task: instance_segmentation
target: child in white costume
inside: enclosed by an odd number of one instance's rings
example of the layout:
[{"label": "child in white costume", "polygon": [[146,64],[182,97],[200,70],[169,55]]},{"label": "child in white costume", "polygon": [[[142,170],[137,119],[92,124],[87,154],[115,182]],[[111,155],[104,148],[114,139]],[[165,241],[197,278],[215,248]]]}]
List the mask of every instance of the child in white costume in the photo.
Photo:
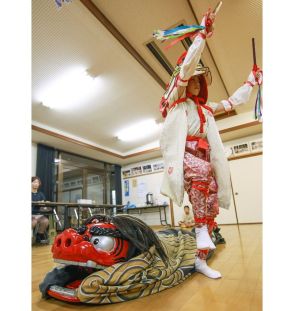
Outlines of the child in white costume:
[{"label": "child in white costume", "polygon": [[229,111],[235,106],[248,102],[253,86],[257,84],[257,79],[261,79],[260,69],[251,72],[247,80],[229,99],[216,103],[210,102],[206,104],[207,98],[208,68],[198,66],[202,52],[205,46],[205,40],[212,35],[215,15],[209,11],[204,17],[201,24],[206,27],[198,33],[188,51],[186,55],[182,55],[178,62],[178,66],[164,95],[161,102],[161,111],[166,117],[161,135],[160,142],[165,165],[164,176],[161,189],[161,193],[172,199],[178,206],[182,206],[184,190],[186,190],[193,208],[196,230],[197,251],[195,265],[197,271],[211,278],[220,278],[221,274],[207,266],[206,257],[209,250],[215,248],[209,234],[214,224],[214,219],[218,213],[218,207],[229,209],[231,189],[229,168],[220,136],[213,116],[214,112]]}]

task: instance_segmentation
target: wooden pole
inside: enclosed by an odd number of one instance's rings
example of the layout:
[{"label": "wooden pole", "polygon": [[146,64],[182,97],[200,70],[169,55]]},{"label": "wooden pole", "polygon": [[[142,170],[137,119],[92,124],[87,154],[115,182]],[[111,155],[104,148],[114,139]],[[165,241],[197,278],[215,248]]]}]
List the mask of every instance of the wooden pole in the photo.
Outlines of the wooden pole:
[{"label": "wooden pole", "polygon": [[222,5],[222,1],[219,1],[219,2],[213,11],[214,14],[217,14],[219,10]]},{"label": "wooden pole", "polygon": [[256,39],[252,38],[252,42],[253,56],[253,64],[256,65],[257,64],[256,61],[256,55],[255,44],[255,40]]},{"label": "wooden pole", "polygon": [[174,215],[173,202],[170,198],[170,208],[171,222],[172,227],[174,227],[175,226]]},{"label": "wooden pole", "polygon": [[233,186],[232,179],[230,175],[231,190],[232,194],[233,202],[235,213],[237,224],[239,227],[239,223],[237,211],[235,199],[235,196]]}]

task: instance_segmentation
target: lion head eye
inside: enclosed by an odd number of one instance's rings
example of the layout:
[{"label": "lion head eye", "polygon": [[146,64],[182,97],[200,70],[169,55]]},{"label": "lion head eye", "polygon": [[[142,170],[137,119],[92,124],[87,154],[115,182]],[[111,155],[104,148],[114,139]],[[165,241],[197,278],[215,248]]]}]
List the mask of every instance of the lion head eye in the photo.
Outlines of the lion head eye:
[{"label": "lion head eye", "polygon": [[114,238],[107,236],[93,236],[90,240],[90,241],[97,250],[100,249],[106,251],[110,251],[114,249],[115,243]]}]

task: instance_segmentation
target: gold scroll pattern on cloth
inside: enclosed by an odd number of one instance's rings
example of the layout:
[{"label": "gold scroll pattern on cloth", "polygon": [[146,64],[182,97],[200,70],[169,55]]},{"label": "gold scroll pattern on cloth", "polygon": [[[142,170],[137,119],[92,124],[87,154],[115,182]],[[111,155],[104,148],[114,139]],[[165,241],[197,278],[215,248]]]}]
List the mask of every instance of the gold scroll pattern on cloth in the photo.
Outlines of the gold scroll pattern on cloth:
[{"label": "gold scroll pattern on cloth", "polygon": [[194,267],[196,246],[194,237],[178,232],[177,236],[170,234],[158,234],[169,259],[168,265],[166,267],[156,252],[154,246],[150,248],[148,252],[143,253],[125,262],[118,263],[103,270],[95,272],[84,279],[77,291],[77,295],[81,302],[95,304],[104,304],[122,302],[150,295],[172,287],[178,285],[191,275]]}]

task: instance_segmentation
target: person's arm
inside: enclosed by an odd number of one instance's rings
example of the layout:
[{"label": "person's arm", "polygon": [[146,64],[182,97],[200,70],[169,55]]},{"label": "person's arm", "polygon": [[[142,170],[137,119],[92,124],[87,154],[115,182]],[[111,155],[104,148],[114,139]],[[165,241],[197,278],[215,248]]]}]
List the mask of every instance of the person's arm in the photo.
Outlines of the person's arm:
[{"label": "person's arm", "polygon": [[[206,27],[206,29],[201,30],[197,35],[192,44],[189,48],[188,52],[184,60],[180,70],[179,77],[177,82],[177,86],[179,98],[181,97],[185,89],[188,84],[188,80],[192,77],[196,69],[201,57],[201,55],[205,46],[205,40],[207,36],[211,36],[213,29],[213,23],[215,16],[213,13],[209,13],[204,16],[202,20],[201,25]],[[208,17],[211,21],[210,27],[206,26],[206,24]]]},{"label": "person's arm", "polygon": [[256,79],[260,80],[261,82],[262,77],[261,70],[258,68],[257,72],[255,74],[252,70],[248,77],[247,81],[239,88],[226,100],[221,100],[221,102],[217,104],[218,103],[210,103],[209,106],[213,106],[212,107],[214,113],[224,112],[228,112],[236,107],[236,106],[247,103],[250,97],[253,88],[257,83]]}]

